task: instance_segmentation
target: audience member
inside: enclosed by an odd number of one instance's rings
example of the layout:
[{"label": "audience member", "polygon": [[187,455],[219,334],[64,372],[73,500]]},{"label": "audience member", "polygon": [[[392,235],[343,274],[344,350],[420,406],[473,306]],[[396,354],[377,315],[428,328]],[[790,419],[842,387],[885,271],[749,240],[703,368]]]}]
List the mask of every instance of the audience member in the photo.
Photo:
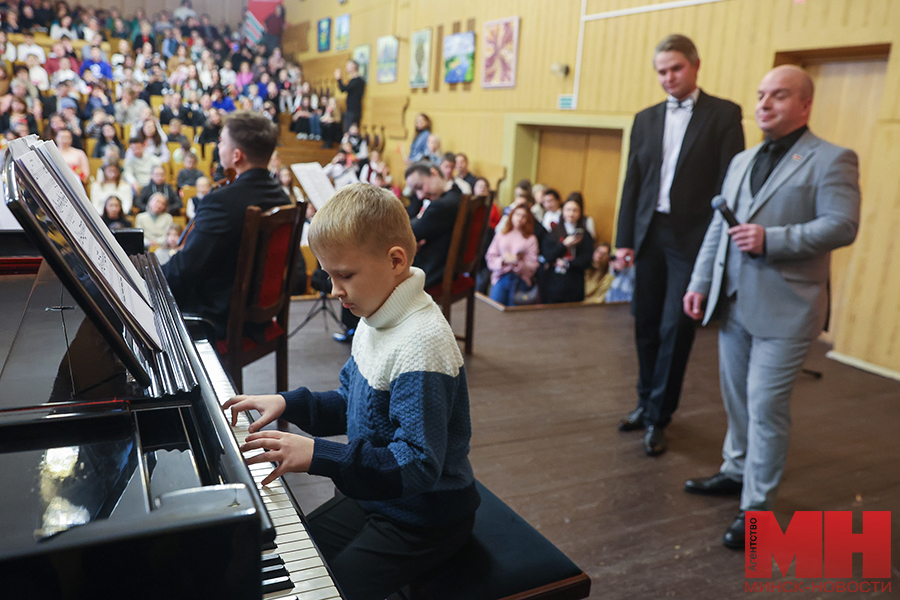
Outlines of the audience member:
[{"label": "audience member", "polygon": [[422,160],[430,161],[436,168],[439,167],[440,163],[443,158],[443,155],[441,147],[441,137],[435,134],[430,134],[427,140],[427,148]]},{"label": "audience member", "polygon": [[73,135],[71,131],[67,129],[62,129],[57,132],[55,139],[56,144],[59,150],[67,164],[72,170],[82,181],[86,181],[90,173],[90,168],[88,158],[83,151],[72,146]]},{"label": "audience member", "polygon": [[143,117],[145,110],[150,108],[146,102],[138,97],[137,91],[132,87],[125,87],[122,93],[122,99],[115,104],[114,112],[116,120],[119,124],[126,125],[135,125],[140,123]]},{"label": "audience member", "polygon": [[204,199],[211,192],[212,182],[208,177],[203,176],[198,179],[195,186],[196,188],[196,195],[188,201],[186,215],[188,219],[193,219],[196,213],[196,209]]},{"label": "audience member", "polygon": [[411,143],[409,154],[406,160],[407,164],[411,164],[423,160],[428,149],[428,140],[431,134],[431,128],[432,126],[430,118],[424,113],[420,113],[416,115],[414,123],[415,131],[415,135]]},{"label": "audience member", "polygon": [[178,214],[182,207],[181,199],[176,189],[166,182],[166,170],[161,166],[157,166],[152,169],[150,182],[140,190],[139,194],[134,197],[134,204],[138,210],[145,210],[148,204],[150,197],[156,194],[162,195],[166,200],[168,209],[173,215]]},{"label": "audience member", "polygon": [[454,177],[453,172],[456,165],[456,159],[454,154],[448,152],[443,155],[439,164],[439,169],[444,179],[449,181],[453,181],[456,186],[459,187],[462,193],[468,195],[472,195],[472,188],[470,184],[464,180],[458,177]]},{"label": "audience member", "polygon": [[338,84],[340,91],[346,93],[346,108],[344,118],[344,128],[349,131],[351,125],[360,123],[362,119],[362,104],[366,86],[365,80],[359,76],[359,64],[354,60],[348,60],[345,67],[348,79],[346,85],[342,79],[342,75],[340,69],[336,69],[334,74]]},{"label": "audience member", "polygon": [[33,54],[38,56],[40,64],[44,64],[46,61],[46,54],[43,48],[34,42],[34,34],[30,31],[23,32],[23,43],[19,44],[16,50],[17,60],[24,62],[29,54]]},{"label": "audience member", "polygon": [[581,208],[576,201],[570,200],[562,207],[562,222],[553,227],[543,241],[542,252],[548,266],[546,278],[541,287],[541,296],[544,303],[580,302],[584,300],[584,271],[591,263],[593,251],[593,239],[585,227]]},{"label": "audience member", "polygon": [[185,186],[194,186],[199,178],[203,176],[203,172],[197,168],[198,158],[193,152],[189,152],[184,155],[184,167],[178,172],[176,184],[179,189]]},{"label": "audience member", "polygon": [[605,242],[601,242],[595,248],[592,257],[591,264],[585,271],[585,296],[584,301],[590,303],[604,303],[608,292],[615,277],[610,270],[611,246]]},{"label": "audience member", "polygon": [[138,214],[135,219],[135,226],[143,230],[144,242],[146,247],[152,250],[157,246],[164,244],[169,227],[173,224],[173,216],[167,212],[167,200],[163,194],[157,193],[150,196],[147,202],[146,211]]},{"label": "audience member", "polygon": [[464,180],[467,183],[474,189],[477,178],[478,177],[469,171],[469,162],[466,153],[456,153],[455,158],[456,174],[457,178]]},{"label": "audience member", "polygon": [[116,196],[111,194],[106,199],[103,205],[101,219],[111,230],[115,230],[131,228],[132,224],[126,216],[122,206],[121,200]]},{"label": "audience member", "polygon": [[554,188],[546,188],[541,196],[542,202],[542,206],[544,210],[544,215],[542,219],[542,224],[549,232],[562,221],[562,203],[559,193]]},{"label": "audience member", "polygon": [[124,167],[123,171],[125,179],[132,187],[136,194],[151,182],[151,174],[155,167],[160,167],[162,163],[159,157],[144,151],[145,143],[143,137],[136,137],[131,139],[128,150],[128,154],[124,160]]},{"label": "audience member", "polygon": [[174,222],[167,230],[165,240],[154,252],[161,266],[166,264],[174,254],[180,250],[180,239],[184,229],[182,225]]},{"label": "audience member", "polygon": [[534,219],[528,207],[523,204],[512,210],[503,231],[494,237],[486,253],[487,266],[491,271],[491,285],[490,298],[509,307],[516,304],[515,297],[517,292],[525,292],[536,287],[534,279],[538,266],[539,249],[537,239],[533,231]]},{"label": "audience member", "polygon": [[117,197],[121,210],[126,214],[131,213],[133,204],[133,191],[130,185],[124,180],[121,168],[117,162],[111,162],[103,165],[101,169],[101,176],[96,178],[90,189],[91,202],[98,211],[102,212],[108,197],[113,196]]}]

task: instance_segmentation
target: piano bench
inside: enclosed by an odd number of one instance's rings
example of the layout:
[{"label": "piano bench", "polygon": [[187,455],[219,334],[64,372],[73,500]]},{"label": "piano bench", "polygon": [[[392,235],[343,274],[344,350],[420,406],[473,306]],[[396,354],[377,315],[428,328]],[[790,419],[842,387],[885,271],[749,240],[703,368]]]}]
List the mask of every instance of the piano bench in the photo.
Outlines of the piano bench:
[{"label": "piano bench", "polygon": [[482,502],[477,510],[473,534],[465,546],[450,560],[422,580],[410,586],[410,600],[576,600],[588,597],[591,583],[588,576],[563,553],[501,500],[480,483],[476,483]]}]

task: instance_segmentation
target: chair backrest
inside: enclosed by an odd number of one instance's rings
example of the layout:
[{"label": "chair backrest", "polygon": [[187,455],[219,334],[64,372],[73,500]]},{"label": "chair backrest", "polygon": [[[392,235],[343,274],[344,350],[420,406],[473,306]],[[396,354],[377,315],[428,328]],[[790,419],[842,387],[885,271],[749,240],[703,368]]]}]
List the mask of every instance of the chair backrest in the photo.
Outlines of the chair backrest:
[{"label": "chair backrest", "polygon": [[284,327],[288,326],[286,319],[290,306],[290,292],[297,259],[299,244],[301,218],[305,213],[305,204],[276,207],[264,213],[259,207],[251,206],[246,211],[239,256],[227,327],[227,336],[230,345],[235,340],[239,345],[242,338],[245,323],[265,324],[277,317]]},{"label": "chair backrest", "polygon": [[486,196],[477,196],[463,195],[460,202],[443,278],[442,287],[445,292],[451,289],[456,278],[464,274],[473,274],[478,261],[485,253],[489,218],[494,199],[493,193]]}]

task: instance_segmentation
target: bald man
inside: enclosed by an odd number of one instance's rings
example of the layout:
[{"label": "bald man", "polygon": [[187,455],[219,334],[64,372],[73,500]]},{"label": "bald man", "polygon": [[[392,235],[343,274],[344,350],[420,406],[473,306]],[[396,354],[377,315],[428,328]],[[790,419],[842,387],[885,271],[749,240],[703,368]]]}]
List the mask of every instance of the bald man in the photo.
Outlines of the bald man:
[{"label": "bald man", "polygon": [[728,419],[721,470],[712,477],[688,480],[684,489],[690,493],[721,496],[741,494],[740,513],[724,535],[723,544],[737,550],[745,547],[745,510],[771,510],[783,472],[787,453],[790,424],[789,400],[792,388],[813,341],[823,329],[828,315],[828,285],[831,250],[853,243],[858,229],[860,200],[857,157],[853,151],[833,145],[813,135],[807,127],[813,100],[813,82],[804,70],[786,64],[767,73],[759,84],[755,121],[765,135],[765,142],[737,155],[730,164],[720,195],[740,224],[730,227],[718,212],[704,238],[683,303],[686,315],[707,324],[714,314],[723,318],[719,333],[720,386]]}]

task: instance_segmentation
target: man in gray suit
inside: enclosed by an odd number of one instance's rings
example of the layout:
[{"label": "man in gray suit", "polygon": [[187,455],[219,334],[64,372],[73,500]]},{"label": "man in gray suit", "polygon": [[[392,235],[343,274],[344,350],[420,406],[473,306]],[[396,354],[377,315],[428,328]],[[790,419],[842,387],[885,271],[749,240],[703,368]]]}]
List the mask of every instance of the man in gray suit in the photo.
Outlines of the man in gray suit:
[{"label": "man in gray suit", "polygon": [[730,548],[744,548],[745,533],[744,510],[771,510],[784,469],[790,429],[789,395],[812,342],[824,328],[828,312],[828,285],[831,250],[853,243],[858,227],[860,198],[856,153],[831,144],[813,135],[807,128],[813,97],[813,83],[805,71],[795,66],[785,65],[771,70],[760,82],[755,117],[767,141],[737,155],[731,163],[718,200],[724,199],[740,224],[729,228],[721,213],[716,214],[705,236],[683,303],[686,315],[707,324],[715,312],[722,317],[719,339],[721,389],[729,426],[723,446],[724,462],[715,476],[687,481],[686,492],[709,495],[741,495],[740,514],[724,534],[723,543]]}]

